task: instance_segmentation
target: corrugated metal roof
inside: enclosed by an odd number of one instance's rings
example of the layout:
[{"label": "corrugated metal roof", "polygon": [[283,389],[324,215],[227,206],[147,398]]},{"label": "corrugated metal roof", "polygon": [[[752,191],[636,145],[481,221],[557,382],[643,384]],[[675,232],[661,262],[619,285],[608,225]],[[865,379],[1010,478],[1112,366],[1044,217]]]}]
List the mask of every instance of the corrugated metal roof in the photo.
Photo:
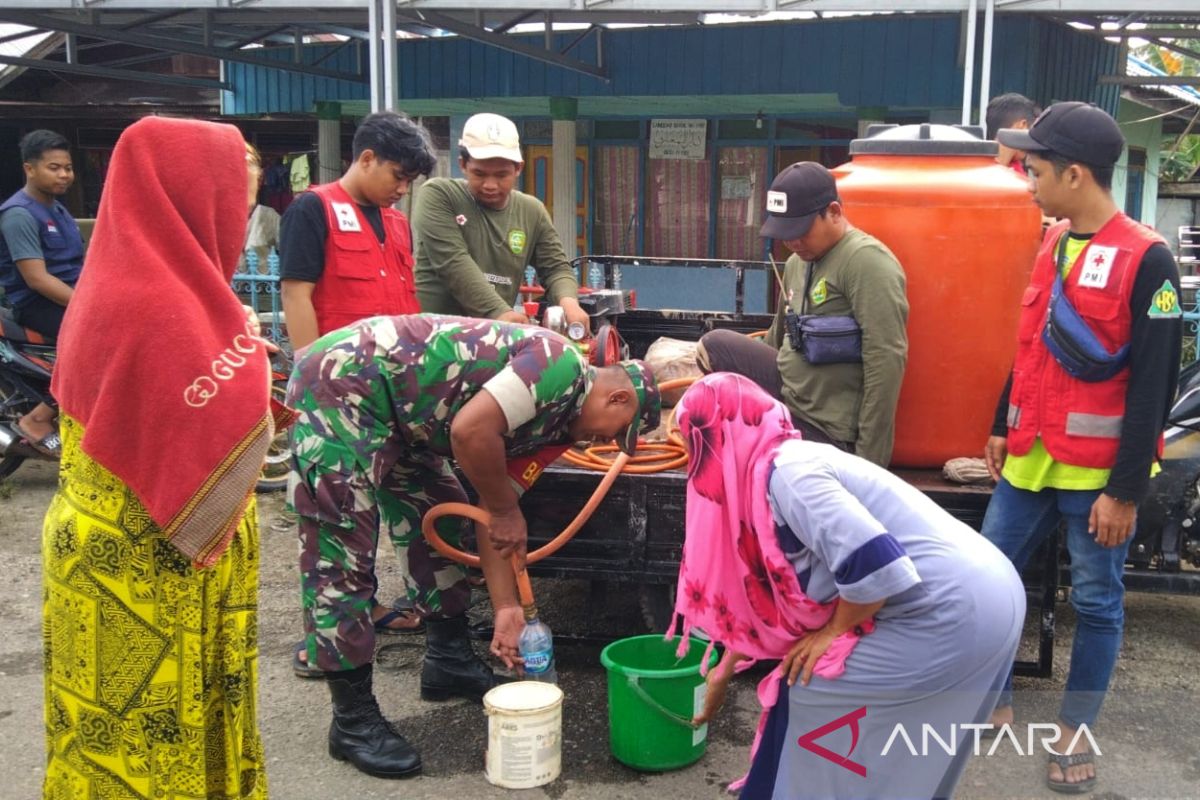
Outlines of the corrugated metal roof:
[{"label": "corrugated metal roof", "polygon": [[[1191,105],[1200,106],[1200,91],[1193,87],[1182,86],[1161,85],[1163,86],[1146,86],[1146,87],[1163,93],[1184,101]],[[1168,75],[1167,73],[1142,60],[1130,55],[1127,59],[1126,73],[1130,75],[1151,77]]]},{"label": "corrugated metal roof", "polygon": [[[0,42],[0,55],[21,58],[39,58],[52,50],[62,38],[60,34],[35,30],[19,25],[0,23],[0,39],[18,35],[24,31],[28,32],[28,36]],[[0,65],[0,86],[1,88],[23,72],[26,68],[12,65]]]}]

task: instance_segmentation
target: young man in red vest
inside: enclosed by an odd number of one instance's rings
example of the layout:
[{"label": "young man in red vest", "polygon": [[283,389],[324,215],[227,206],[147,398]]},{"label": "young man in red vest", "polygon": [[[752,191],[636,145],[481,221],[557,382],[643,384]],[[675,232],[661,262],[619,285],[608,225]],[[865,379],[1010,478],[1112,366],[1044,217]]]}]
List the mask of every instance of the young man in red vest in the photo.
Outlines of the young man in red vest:
[{"label": "young man in red vest", "polygon": [[436,161],[428,131],[404,115],[393,112],[377,112],[366,117],[355,132],[352,148],[353,163],[340,180],[315,187],[294,199],[282,218],[280,234],[280,266],[282,298],[289,338],[296,352],[312,343],[320,335],[371,316],[416,313],[420,310],[415,295],[411,230],[406,216],[392,207],[408,192],[410,182],[433,169]]},{"label": "young man in red vest", "polygon": [[[1145,497],[1163,447],[1162,431],[1177,385],[1182,329],[1178,268],[1160,236],[1122,213],[1110,193],[1112,173],[1126,143],[1116,122],[1107,113],[1086,103],[1070,102],[1050,106],[1028,130],[1000,130],[1000,144],[1025,152],[1032,196],[1046,214],[1063,219],[1048,230],[1023,297],[1014,370],[1000,402],[985,454],[996,485],[981,531],[1021,568],[1041,543],[1064,523],[1071,562],[1071,603],[1078,614],[1070,667],[1059,716],[1060,735],[1048,768],[1048,788],[1065,793],[1089,792],[1096,782],[1095,755],[1078,729],[1096,722],[1119,651],[1123,629],[1123,565],[1135,527],[1138,503]],[[1011,673],[991,721],[997,726],[1013,722]]]},{"label": "young man in red vest", "polygon": [[[407,193],[411,182],[420,175],[428,175],[437,161],[428,131],[401,113],[379,112],[367,116],[356,130],[352,145],[353,163],[339,181],[316,186],[295,198],[282,217],[279,239],[282,302],[289,338],[295,354],[328,332],[372,316],[414,314],[420,311],[415,292],[411,228],[405,215],[392,207]],[[373,604],[372,617],[377,633],[420,632],[422,622],[416,614]],[[297,649],[292,668],[301,677],[317,677],[320,673],[307,665],[302,651]]]}]

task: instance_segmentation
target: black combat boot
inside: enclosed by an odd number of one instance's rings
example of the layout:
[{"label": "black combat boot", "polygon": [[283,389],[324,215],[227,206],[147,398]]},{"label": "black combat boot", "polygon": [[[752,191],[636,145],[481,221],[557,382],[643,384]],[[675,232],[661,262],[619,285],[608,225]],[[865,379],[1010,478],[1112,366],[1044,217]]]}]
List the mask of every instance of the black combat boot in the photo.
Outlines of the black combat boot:
[{"label": "black combat boot", "polygon": [[439,701],[462,697],[480,703],[484,694],[501,681],[484,662],[477,658],[468,635],[468,623],[466,614],[446,619],[426,619],[426,633],[427,649],[423,665],[421,680],[421,699],[431,701]]},{"label": "black combat boot", "polygon": [[372,690],[372,665],[368,664],[350,671],[326,673],[333,704],[333,719],[329,732],[329,753],[335,759],[349,762],[360,771],[378,778],[401,778],[417,775],[421,769],[420,753],[383,717]]}]

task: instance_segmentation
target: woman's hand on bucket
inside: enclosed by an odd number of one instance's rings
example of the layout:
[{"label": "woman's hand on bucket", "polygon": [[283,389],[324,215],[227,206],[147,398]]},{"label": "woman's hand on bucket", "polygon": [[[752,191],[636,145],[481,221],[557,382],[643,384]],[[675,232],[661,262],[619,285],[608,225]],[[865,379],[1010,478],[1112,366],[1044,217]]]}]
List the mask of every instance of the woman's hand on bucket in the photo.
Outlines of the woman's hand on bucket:
[{"label": "woman's hand on bucket", "polygon": [[728,687],[735,673],[736,662],[745,658],[733,651],[729,650],[718,664],[706,676],[706,692],[704,706],[702,712],[694,717],[692,721],[693,725],[698,726],[709,722],[722,707],[726,698]]},{"label": "woman's hand on bucket", "polygon": [[507,668],[523,673],[523,662],[519,654],[518,645],[518,640],[525,623],[523,612],[520,606],[506,606],[495,609],[494,618],[494,633],[490,648],[490,652],[504,663]]}]

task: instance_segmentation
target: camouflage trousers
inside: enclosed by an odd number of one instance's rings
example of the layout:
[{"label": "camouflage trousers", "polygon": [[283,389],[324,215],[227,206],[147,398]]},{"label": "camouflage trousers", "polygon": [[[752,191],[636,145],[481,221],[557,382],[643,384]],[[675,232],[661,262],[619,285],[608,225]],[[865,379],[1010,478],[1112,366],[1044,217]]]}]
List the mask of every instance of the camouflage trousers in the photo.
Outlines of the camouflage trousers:
[{"label": "camouflage trousers", "polygon": [[[400,562],[407,594],[423,617],[451,617],[465,614],[471,594],[464,567],[441,556],[428,545],[420,529],[422,517],[432,506],[445,502],[468,502],[468,498],[446,459],[426,452],[405,457],[394,430],[377,415],[364,413],[362,408],[320,408],[301,400],[293,433],[293,467],[289,482],[289,503],[299,516],[301,590],[308,662],[326,671],[341,671],[371,663],[376,638],[370,608],[376,588],[375,555],[381,531],[390,539]],[[455,517],[442,518],[436,528],[444,540],[457,546],[467,526]]]}]

